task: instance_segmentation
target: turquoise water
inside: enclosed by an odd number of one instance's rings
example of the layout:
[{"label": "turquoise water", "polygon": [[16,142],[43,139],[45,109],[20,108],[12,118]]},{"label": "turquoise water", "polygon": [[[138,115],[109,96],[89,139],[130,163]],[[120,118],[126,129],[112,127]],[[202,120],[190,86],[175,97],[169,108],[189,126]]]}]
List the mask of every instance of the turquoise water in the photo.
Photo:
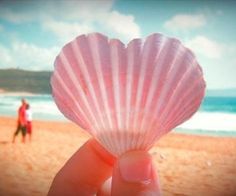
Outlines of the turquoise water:
[{"label": "turquoise water", "polygon": [[224,112],[229,113],[236,114],[236,97],[221,97],[217,96],[219,97],[205,97],[205,98],[200,108],[201,111],[214,112]]},{"label": "turquoise water", "polygon": [[236,97],[228,97],[212,96],[208,96],[206,97],[205,97],[198,112],[189,120],[177,128],[177,132],[187,133],[190,132],[192,133],[190,134],[210,135],[215,136],[232,136],[236,137]]},{"label": "turquoise water", "polygon": [[[198,112],[189,120],[183,124],[176,128],[176,132],[196,134],[204,135],[223,136],[236,136],[236,97],[222,97],[216,96],[212,97],[206,96]],[[52,95],[35,95],[31,96],[24,96],[25,99],[27,99],[31,106],[33,113],[33,119],[50,120],[59,120],[66,121],[67,119],[60,113],[55,104],[51,96]],[[0,115],[9,116],[17,116],[17,109],[21,102],[21,96],[0,95]]]}]

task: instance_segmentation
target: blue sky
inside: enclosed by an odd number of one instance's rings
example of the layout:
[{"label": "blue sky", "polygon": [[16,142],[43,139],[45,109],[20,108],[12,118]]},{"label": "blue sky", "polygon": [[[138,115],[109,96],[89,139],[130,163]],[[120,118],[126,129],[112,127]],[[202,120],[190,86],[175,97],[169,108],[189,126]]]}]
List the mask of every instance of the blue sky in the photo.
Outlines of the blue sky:
[{"label": "blue sky", "polygon": [[175,37],[179,39],[196,54],[199,62],[203,69],[208,89],[231,88],[236,88],[236,26],[235,22],[236,14],[236,1],[190,1],[177,0],[173,1],[123,0],[112,1],[104,0],[97,1],[93,0],[87,1],[83,0],[71,1],[39,1],[29,0],[13,1],[9,0],[7,1],[0,1],[0,68],[18,68],[34,70],[52,70],[54,60],[63,45],[77,36],[81,34],[93,32],[100,32],[105,34],[110,37],[118,38],[127,43],[132,39],[138,37],[144,38],[150,34],[156,32],[160,32],[168,36]]}]

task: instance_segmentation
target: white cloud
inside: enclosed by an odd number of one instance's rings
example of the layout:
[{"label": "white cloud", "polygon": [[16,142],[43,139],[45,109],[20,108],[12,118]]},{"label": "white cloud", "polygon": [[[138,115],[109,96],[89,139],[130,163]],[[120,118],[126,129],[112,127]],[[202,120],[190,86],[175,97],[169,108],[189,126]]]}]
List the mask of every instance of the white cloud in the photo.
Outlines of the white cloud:
[{"label": "white cloud", "polygon": [[179,14],[172,17],[172,18],[164,23],[164,27],[169,30],[174,31],[182,31],[194,29],[204,26],[206,23],[206,18],[204,14],[197,14],[193,15],[189,14]]},{"label": "white cloud", "polygon": [[88,33],[94,31],[93,27],[89,24],[82,24],[74,22],[71,23],[67,22],[60,22],[53,20],[48,20],[43,23],[43,28],[51,32],[57,36],[60,40],[62,43],[70,41],[78,35],[81,34]]},{"label": "white cloud", "polygon": [[9,48],[3,47],[5,46],[0,45],[0,57],[1,61],[0,64],[0,68],[8,68],[6,67],[16,68],[18,67],[23,69],[38,70],[48,70],[53,69],[53,64],[56,56],[59,52],[59,48],[58,47],[46,48],[41,48],[33,44],[29,44],[22,42],[14,42]]},{"label": "white cloud", "polygon": [[108,12],[106,16],[101,20],[108,28],[112,29],[118,34],[122,35],[128,39],[130,39],[140,37],[140,30],[139,26],[135,23],[134,17],[131,15],[124,15],[116,11],[111,11],[113,12]]},{"label": "white cloud", "polygon": [[[28,24],[28,22],[32,22],[42,27],[43,33],[52,33],[58,40],[57,46],[59,45],[63,45],[80,34],[84,34],[96,31],[104,33],[110,37],[117,37],[122,40],[127,41],[132,38],[136,37],[140,37],[140,29],[135,20],[134,16],[121,13],[112,9],[113,1],[108,0],[90,1],[79,0],[77,1],[45,1],[43,4],[38,1],[25,1],[23,5],[18,1],[14,1],[14,7],[21,7],[20,9],[14,10],[7,2],[1,4],[0,9],[0,19],[2,19],[12,23],[23,24]],[[58,47],[45,48],[22,41],[18,38],[12,39],[12,43],[7,47],[0,47],[0,67],[18,67],[26,69],[42,70],[43,69],[52,69],[54,59],[59,52],[60,48]]]},{"label": "white cloud", "polygon": [[195,52],[200,55],[204,56],[211,59],[220,59],[223,55],[223,51],[224,53],[225,48],[224,44],[219,43],[204,36],[199,35],[194,38],[190,40],[186,41],[186,46],[190,48]]},{"label": "white cloud", "polygon": [[207,86],[208,89],[231,88],[235,88],[236,86],[235,72],[236,68],[236,61],[234,61],[235,57],[236,47],[236,43],[227,44],[214,40],[202,35],[199,35],[190,40],[185,41],[185,45],[191,49],[196,54],[198,61],[202,67]]},{"label": "white cloud", "polygon": [[[198,58],[199,62],[203,69],[203,71],[208,89],[217,89],[232,88],[236,88],[236,81],[235,77],[236,63],[232,61],[234,60],[232,59],[228,59],[230,60],[225,61],[225,59],[215,59],[207,60],[202,58]],[[227,56],[226,58],[228,58],[226,53],[225,55]]]},{"label": "white cloud", "polygon": [[[109,35],[116,36],[122,40],[127,41],[132,38],[141,36],[141,32],[139,27],[135,20],[134,15],[126,15],[112,9],[112,1],[63,1],[59,6],[57,12],[55,12],[55,8],[48,6],[48,11],[45,13],[49,13],[52,15],[48,16],[44,15],[41,23],[44,29],[49,31],[55,34],[61,41],[66,42],[72,38],[80,34],[84,34],[95,31],[104,32]],[[61,12],[58,10],[63,10]]]},{"label": "white cloud", "polygon": [[[18,1],[14,2],[17,3],[23,8],[16,12],[11,10],[7,7],[0,8],[0,18],[9,21],[13,23],[24,23],[30,21],[35,21],[39,23],[43,29],[54,34],[61,41],[65,42],[78,35],[94,31],[105,32],[108,36],[112,35],[119,36],[117,37],[126,41],[134,37],[140,37],[141,35],[140,29],[133,15],[128,15],[124,14],[112,9],[113,1],[109,0],[89,1],[79,0],[77,1],[45,1],[43,4],[38,1],[34,1],[30,3],[26,1],[24,4],[27,8],[23,7]],[[30,6],[35,8],[30,10]]]},{"label": "white cloud", "polygon": [[45,18],[45,14],[53,18],[57,17],[58,19],[63,20],[77,20],[90,21],[94,21],[94,19],[98,17],[98,18],[105,13],[109,12],[112,8],[113,1],[109,0],[104,0],[94,1],[96,0],[89,1],[81,0],[78,0],[74,1],[55,1],[48,1],[48,2],[44,4],[44,16]]}]

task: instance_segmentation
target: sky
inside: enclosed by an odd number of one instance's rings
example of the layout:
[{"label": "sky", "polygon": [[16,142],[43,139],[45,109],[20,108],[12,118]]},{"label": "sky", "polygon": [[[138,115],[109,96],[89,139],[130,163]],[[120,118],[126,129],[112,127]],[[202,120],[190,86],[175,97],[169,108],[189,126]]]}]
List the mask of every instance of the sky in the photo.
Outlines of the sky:
[{"label": "sky", "polygon": [[145,39],[148,35],[157,32],[179,39],[183,44],[194,52],[203,70],[208,89],[219,89],[236,88],[236,1],[204,0],[195,1],[173,0],[165,0],[160,1],[156,0],[117,0],[113,1],[107,0],[70,0],[66,1],[54,0],[48,1],[44,0],[38,1],[30,0],[24,1],[0,0],[0,69],[11,68],[17,68],[29,70],[53,70],[53,65],[55,58],[65,44],[81,34],[85,34],[93,32],[99,32],[104,34],[111,38],[117,38],[127,44],[131,40],[138,37]]}]

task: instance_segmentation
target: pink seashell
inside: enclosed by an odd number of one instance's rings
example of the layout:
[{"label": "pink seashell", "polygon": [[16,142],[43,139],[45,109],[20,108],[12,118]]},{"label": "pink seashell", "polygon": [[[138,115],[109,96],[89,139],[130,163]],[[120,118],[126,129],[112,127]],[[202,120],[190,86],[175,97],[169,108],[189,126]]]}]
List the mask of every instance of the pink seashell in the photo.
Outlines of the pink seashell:
[{"label": "pink seashell", "polygon": [[92,135],[109,151],[114,155],[118,156],[127,151],[134,150],[147,150],[151,148],[155,141],[168,132],[191,117],[197,110],[200,105],[204,95],[205,87],[202,71],[195,57],[191,51],[183,46],[177,39],[166,37],[160,34],[153,34],[149,36],[143,41],[140,39],[134,39],[126,46],[120,41],[116,39],[109,39],[104,35],[97,33],[78,36],[76,39],[64,46],[62,50],[55,60],[55,69],[51,79],[51,83],[53,96],[56,103],[61,112],[68,118],[86,130]]}]

